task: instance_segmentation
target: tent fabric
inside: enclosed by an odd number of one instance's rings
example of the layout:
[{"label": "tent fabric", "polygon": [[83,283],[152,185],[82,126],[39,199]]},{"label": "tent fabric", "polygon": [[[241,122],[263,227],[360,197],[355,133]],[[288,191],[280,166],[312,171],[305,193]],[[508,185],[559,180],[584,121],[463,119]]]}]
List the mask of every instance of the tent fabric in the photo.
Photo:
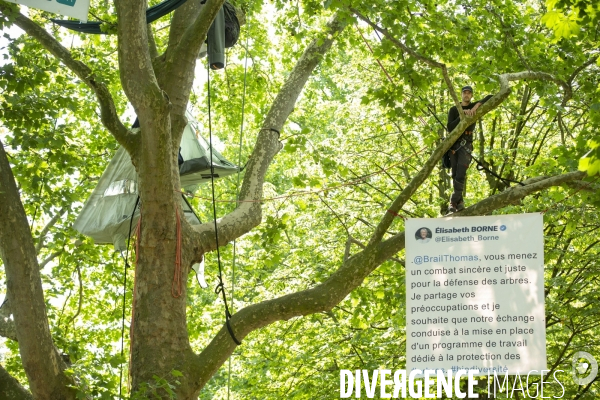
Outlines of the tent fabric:
[{"label": "tent fabric", "polygon": [[[188,117],[188,123],[185,128],[182,136],[180,153],[183,159],[183,163],[180,167],[180,178],[182,187],[189,191],[195,191],[197,185],[211,180],[210,149],[209,143],[200,133],[200,127],[198,122]],[[212,153],[212,162],[214,169],[214,179],[222,178],[238,172],[240,168],[227,160],[217,150],[213,148]]]},{"label": "tent fabric", "polygon": [[[66,20],[50,19],[55,23],[66,28],[83,33],[96,34],[107,34],[111,32],[103,32],[100,27],[103,22],[94,21],[85,23],[82,23],[78,21],[70,20]],[[146,15],[147,23],[151,23],[174,10],[185,3],[188,0],[166,0],[146,10]]]},{"label": "tent fabric", "polygon": [[[97,244],[108,244],[112,243],[117,251],[125,250],[130,224],[136,225],[139,218],[139,207],[134,210],[138,195],[137,174],[129,156],[124,148],[119,148],[101,177],[96,187],[86,202],[74,224],[74,228],[81,233],[94,239]],[[180,168],[181,186],[188,191],[195,191],[200,184],[211,180],[210,149],[209,143],[200,135],[199,124],[192,118],[190,114],[186,113],[188,123],[184,129],[181,145],[181,154],[184,161]],[[215,179],[224,177],[239,172],[240,168],[228,161],[217,151],[213,149],[212,163],[215,173]],[[187,200],[182,196],[181,204],[186,218],[191,225],[200,224],[200,220],[195,215]]]}]

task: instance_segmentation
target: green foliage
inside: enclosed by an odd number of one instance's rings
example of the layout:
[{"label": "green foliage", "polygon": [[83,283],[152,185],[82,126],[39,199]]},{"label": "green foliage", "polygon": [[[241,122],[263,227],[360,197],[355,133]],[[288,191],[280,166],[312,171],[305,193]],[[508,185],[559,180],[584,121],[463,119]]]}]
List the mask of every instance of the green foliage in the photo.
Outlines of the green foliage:
[{"label": "green foliage", "polygon": [[165,399],[177,400],[176,390],[176,386],[181,383],[176,378],[183,376],[181,372],[177,370],[171,370],[171,376],[167,378],[163,378],[156,375],[153,376],[153,381],[142,384],[139,390],[132,394],[130,398],[132,400],[137,400],[156,399],[160,400]]},{"label": "green foliage", "polygon": [[[471,83],[477,99],[498,90],[497,74],[531,69],[552,73],[574,85],[574,98],[562,106],[562,90],[550,82],[515,82],[509,99],[482,120],[475,153],[501,176],[519,181],[586,168],[592,176],[600,167],[600,149],[597,134],[600,123],[599,67],[596,63],[577,69],[593,57],[598,46],[579,2],[552,2],[547,11],[578,10],[572,14],[551,17],[534,2],[493,0],[484,5],[474,1],[326,1],[310,1],[240,2],[248,17],[237,46],[228,51],[228,69],[211,73],[213,134],[224,144],[223,155],[243,166],[250,155],[264,117],[283,82],[314,33],[336,8],[356,7],[420,54],[447,64],[455,89]],[[407,186],[445,134],[441,125],[452,102],[440,72],[410,57],[359,21],[349,26],[303,90],[301,98],[281,135],[285,145],[269,169],[265,186],[263,223],[234,244],[224,246],[220,255],[232,310],[312,287],[328,278],[342,263],[350,235],[349,256],[359,251],[395,197]],[[0,70],[0,134],[8,152],[36,243],[46,224],[57,214],[61,216],[49,229],[37,258],[48,261],[42,271],[51,330],[57,347],[70,358],[70,370],[80,394],[100,398],[115,398],[119,391],[119,374],[123,371],[123,391],[133,399],[172,396],[181,376],[178,371],[146,383],[137,393],[127,394],[129,326],[134,273],[110,247],[96,245],[70,227],[118,145],[100,125],[94,95],[29,37],[8,40]],[[342,302],[328,312],[277,323],[249,335],[231,357],[231,377],[226,363],[200,393],[200,399],[231,398],[297,399],[334,398],[339,387],[339,369],[405,368],[406,321],[403,252],[385,262]],[[502,213],[545,212],[548,363],[566,371],[570,366],[569,354],[581,349],[600,355],[597,340],[600,316],[597,310],[599,194],[597,181],[587,180],[579,188],[554,187],[498,212]],[[115,37],[91,37],[52,31],[109,86],[122,115],[126,104],[119,79]],[[190,275],[187,310],[189,339],[195,351],[201,351],[222,327],[224,306],[213,290],[202,290]],[[449,176],[437,169],[400,212],[409,217],[438,217],[449,196]],[[506,188],[494,178],[470,168],[466,202],[472,204]],[[197,118],[208,127],[205,60],[200,60],[191,106]],[[239,179],[233,177],[216,182],[218,218],[234,209]],[[1,360],[6,369],[25,383],[16,343],[7,340]],[[210,186],[203,185],[192,202],[202,221],[213,220]],[[165,17],[154,25],[159,51],[167,44],[169,19]],[[212,288],[217,282],[217,256],[206,254],[206,279]],[[127,274],[124,353],[121,357],[123,273]],[[103,18],[114,13],[101,2],[95,5]],[[570,383],[564,398],[574,398],[580,389]],[[401,218],[396,219],[389,234],[404,230]],[[245,48],[248,42],[248,69],[245,77]],[[563,17],[572,22],[556,30]],[[587,392],[597,396],[597,382]],[[592,23],[597,14],[586,11]],[[380,60],[391,80],[375,60]],[[39,24],[46,23],[32,11]]]},{"label": "green foliage", "polygon": [[[549,11],[541,18],[547,27],[553,30],[555,40],[568,39],[574,36],[592,38],[597,48],[598,40],[597,32],[600,25],[600,2],[589,0],[547,0],[546,5]],[[590,176],[597,174],[600,170],[600,148],[597,146],[600,141],[600,136],[596,133],[594,139],[590,140],[588,147],[590,149],[580,160],[579,165],[579,169],[583,171],[587,171]],[[590,114],[594,123],[596,132],[600,124],[600,103],[591,101]],[[596,54],[595,58],[598,66],[600,66],[600,59]],[[596,99],[599,92],[600,86],[596,85]]]},{"label": "green foliage", "polygon": [[581,26],[588,26],[592,28],[596,27],[600,21],[600,4],[592,0],[546,0],[546,4],[548,11],[542,19],[546,26],[554,31],[555,36],[559,38],[568,38],[578,33]]}]

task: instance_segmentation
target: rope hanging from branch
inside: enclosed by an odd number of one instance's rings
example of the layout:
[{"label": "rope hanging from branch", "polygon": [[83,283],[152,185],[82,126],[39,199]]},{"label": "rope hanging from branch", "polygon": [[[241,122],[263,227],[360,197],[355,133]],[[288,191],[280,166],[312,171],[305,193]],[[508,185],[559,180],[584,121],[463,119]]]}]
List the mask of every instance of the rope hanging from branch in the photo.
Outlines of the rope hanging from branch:
[{"label": "rope hanging from branch", "polygon": [[215,234],[218,269],[218,279],[219,281],[215,289],[217,295],[221,294],[222,296],[225,307],[225,317],[227,330],[235,344],[239,346],[241,343],[236,337],[230,323],[231,314],[229,310],[225,288],[222,275],[222,269],[220,257],[217,217],[215,195],[213,153],[212,131],[211,108],[210,74],[210,65],[207,68],[208,104],[209,134],[210,163],[211,167],[211,178],[212,198],[213,214]]}]

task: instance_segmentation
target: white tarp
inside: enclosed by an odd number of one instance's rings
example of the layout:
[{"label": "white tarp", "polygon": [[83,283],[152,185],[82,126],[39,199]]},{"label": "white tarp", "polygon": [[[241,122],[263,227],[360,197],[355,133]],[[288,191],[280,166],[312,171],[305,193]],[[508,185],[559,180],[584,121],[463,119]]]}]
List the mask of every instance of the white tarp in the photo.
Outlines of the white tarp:
[{"label": "white tarp", "polygon": [[87,19],[90,2],[89,0],[5,0],[10,2],[27,6],[33,8],[39,9],[50,12],[79,19],[83,22],[87,22]]},{"label": "white tarp", "polygon": [[482,375],[495,372],[513,374],[547,369],[545,328],[543,219],[540,213],[530,214],[430,219],[407,219],[406,224],[406,369],[439,370],[478,369]]},{"label": "white tarp", "polygon": [[[120,147],[101,177],[96,187],[86,202],[74,224],[74,228],[81,233],[94,239],[97,244],[105,244],[112,243],[118,251],[124,250],[131,225],[135,226],[139,218],[139,207],[134,210],[138,195],[137,184],[137,174],[129,156],[125,149]],[[210,148],[208,143],[200,134],[197,122],[187,113],[188,124],[184,130],[181,145],[181,154],[184,161],[180,168],[181,180],[181,185],[189,191],[193,191],[200,184],[211,180]],[[212,164],[215,172],[215,179],[230,175],[237,172],[239,168],[226,160],[221,154],[213,150]],[[182,196],[181,204],[187,220],[192,224],[200,223],[190,206]]]}]

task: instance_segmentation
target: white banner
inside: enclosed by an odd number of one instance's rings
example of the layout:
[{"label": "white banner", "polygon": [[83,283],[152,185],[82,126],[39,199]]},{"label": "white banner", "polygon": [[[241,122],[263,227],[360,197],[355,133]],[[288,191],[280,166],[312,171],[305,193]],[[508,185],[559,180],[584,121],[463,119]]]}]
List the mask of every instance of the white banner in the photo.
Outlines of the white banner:
[{"label": "white banner", "polygon": [[46,11],[79,19],[83,22],[87,22],[88,11],[89,9],[90,0],[5,0],[7,1]]},{"label": "white banner", "polygon": [[482,375],[497,372],[513,374],[547,369],[545,332],[543,219],[541,214],[531,214],[429,219],[407,219],[405,226],[406,256],[406,300],[407,370],[420,369],[445,370],[478,369]]}]

